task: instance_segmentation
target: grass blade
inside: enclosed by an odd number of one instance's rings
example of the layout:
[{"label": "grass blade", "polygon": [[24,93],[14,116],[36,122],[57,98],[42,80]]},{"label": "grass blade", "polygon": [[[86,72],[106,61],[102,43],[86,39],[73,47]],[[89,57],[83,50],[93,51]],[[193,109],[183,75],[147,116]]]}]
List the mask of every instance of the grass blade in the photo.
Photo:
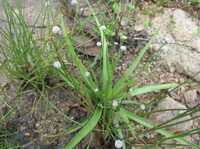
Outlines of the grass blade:
[{"label": "grass blade", "polygon": [[67,130],[63,132],[58,133],[54,135],[49,136],[47,137],[52,137],[50,138],[55,137],[66,135],[74,132],[80,129],[80,127],[81,129],[83,125],[84,126],[88,121],[86,118],[82,123],[81,121],[82,126],[76,126]]},{"label": "grass blade", "polygon": [[123,84],[126,80],[131,74],[135,69],[141,60],[143,56],[149,47],[150,45],[153,41],[158,33],[160,29],[160,27],[156,32],[151,38],[149,41],[141,51],[137,57],[132,63],[131,65],[125,73],[116,84],[114,88],[114,91],[113,92],[119,87],[123,85]]},{"label": "grass blade", "polygon": [[152,85],[139,88],[133,89],[133,91],[129,92],[131,95],[132,96],[134,96],[150,92],[156,91],[157,90],[166,89],[179,86],[179,84],[161,84],[159,85]]},{"label": "grass blade", "polygon": [[[120,109],[120,114],[123,115],[124,115],[137,122],[138,123],[143,125],[149,128],[151,128],[155,127],[155,125],[141,117],[130,112],[123,108]],[[183,144],[188,145],[196,149],[200,149],[198,145],[195,144],[180,137],[176,138],[172,138],[175,140]],[[176,135],[171,132],[164,129],[157,129],[159,130],[154,130],[157,132],[167,137],[174,137],[172,136]]]},{"label": "grass blade", "polygon": [[70,142],[70,143],[65,146],[64,149],[71,149],[75,147],[89,132],[91,132],[98,122],[100,118],[102,113],[102,110],[99,106],[95,111],[92,117],[82,130],[77,134],[76,135]]},{"label": "grass blade", "polygon": [[81,62],[76,53],[74,49],[71,41],[67,32],[67,30],[65,26],[63,18],[61,16],[61,25],[63,32],[63,33],[65,37],[66,42],[68,46],[68,49],[72,56],[74,61],[75,62],[77,67],[78,67],[85,82],[93,89],[97,88],[96,87],[95,83],[93,82],[91,78],[85,76],[85,74],[87,71],[87,70]]},{"label": "grass blade", "polygon": [[88,6],[89,6],[94,18],[97,25],[98,26],[101,38],[102,46],[101,54],[103,61],[102,75],[101,80],[103,85],[102,86],[103,89],[102,89],[105,93],[105,91],[111,89],[106,85],[109,85],[108,82],[111,77],[112,79],[113,72],[112,72],[109,60],[108,51],[108,45],[106,39],[106,38],[102,29],[100,29],[101,24],[100,23],[96,15],[95,14],[94,10],[91,6],[88,0],[87,0]]}]

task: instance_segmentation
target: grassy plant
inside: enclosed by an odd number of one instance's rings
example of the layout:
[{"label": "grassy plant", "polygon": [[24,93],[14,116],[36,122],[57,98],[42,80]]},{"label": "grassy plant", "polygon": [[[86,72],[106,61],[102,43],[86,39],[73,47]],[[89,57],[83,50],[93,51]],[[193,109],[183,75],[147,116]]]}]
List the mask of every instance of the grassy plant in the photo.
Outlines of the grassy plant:
[{"label": "grassy plant", "polygon": [[[36,26],[37,21],[33,26],[27,25],[23,15],[21,1],[18,1],[17,5],[17,9],[18,13],[14,9],[6,0],[2,0],[1,2],[3,6],[6,17],[6,22],[2,22],[3,26],[0,29],[0,33],[1,37],[0,46],[1,52],[3,55],[4,60],[0,61],[3,67],[3,69],[7,71],[13,79],[20,79],[30,83],[30,82],[36,84],[41,85],[42,80],[46,79],[51,78],[52,74],[52,70],[47,60],[51,59],[51,51],[44,46],[44,43],[40,42],[40,49],[34,38],[34,30],[43,26]],[[38,20],[40,16],[38,16]]]},{"label": "grassy plant", "polygon": [[[193,113],[198,112],[198,106],[188,110],[187,111],[171,120],[167,121],[163,124],[157,125],[150,122],[146,119],[146,115],[153,113],[154,111],[146,113],[148,109],[160,100],[155,99],[147,105],[131,100],[131,97],[159,90],[179,87],[179,84],[160,84],[141,87],[141,81],[137,85],[136,78],[146,67],[146,65],[137,72],[135,72],[137,67],[140,63],[144,55],[155,38],[160,29],[155,33],[133,61],[121,78],[116,81],[115,69],[122,54],[126,47],[122,48],[124,39],[116,37],[120,40],[118,49],[120,49],[118,58],[112,60],[109,55],[109,51],[110,46],[117,47],[111,42],[112,36],[118,36],[117,30],[114,25],[112,29],[112,23],[116,18],[116,16],[111,17],[110,24],[108,19],[104,17],[100,20],[88,1],[93,18],[97,24],[94,29],[99,36],[98,39],[101,44],[101,54],[98,59],[100,60],[100,71],[95,70],[94,67],[84,65],[79,58],[73,46],[73,42],[72,38],[74,33],[76,34],[79,30],[75,28],[70,32],[64,22],[63,17],[60,18],[60,25],[65,39],[62,39],[56,35],[53,36],[39,48],[33,37],[33,28],[31,31],[24,20],[21,10],[18,15],[11,6],[7,2],[2,0],[9,26],[5,25],[5,29],[1,28],[0,33],[3,38],[0,45],[6,62],[1,61],[4,69],[10,73],[12,77],[25,80],[32,83],[38,90],[41,95],[38,101],[43,99],[51,106],[66,118],[76,124],[76,126],[63,132],[50,136],[55,137],[71,133],[79,130],[72,140],[63,149],[72,149],[86,136],[93,131],[100,146],[104,145],[113,140],[124,149],[128,146],[147,148],[151,148],[161,146],[167,146],[165,142],[172,139],[178,142],[180,146],[189,146],[198,149],[200,147],[182,137],[199,133],[199,129],[177,134],[170,132],[165,129],[171,126],[189,121],[189,120],[171,124],[169,123]],[[46,85],[45,78],[52,78],[55,71],[63,81],[76,91],[81,99],[72,95],[87,111],[88,117],[81,122],[77,122],[66,115],[48,99],[48,92],[50,87]],[[109,1],[116,13],[125,8],[122,3],[114,1]],[[150,132],[154,132],[158,135],[154,138],[143,138],[142,135]],[[72,63],[76,66],[78,73],[73,71]],[[61,46],[66,48],[64,53],[60,53]],[[55,33],[60,29],[56,27],[52,30]],[[134,9],[134,5],[130,5],[130,10]],[[46,50],[40,48],[48,47]],[[114,32],[111,36],[110,32]],[[39,101],[33,109],[38,105]],[[131,136],[127,138],[127,134]],[[119,12],[118,16],[122,15]],[[101,26],[106,26],[106,29]],[[71,62],[66,62],[66,60]],[[153,143],[148,143],[150,141]]]},{"label": "grassy plant", "polygon": [[[138,136],[135,126],[131,124],[131,120],[132,120],[148,128],[155,128],[154,131],[158,132],[161,136],[167,140],[171,138],[177,141],[181,144],[191,146],[195,148],[199,148],[198,146],[186,140],[181,136],[177,136],[171,132],[168,131],[163,128],[156,128],[156,125],[151,123],[141,116],[137,115],[133,112],[128,111],[124,105],[128,98],[129,97],[154,91],[179,86],[178,84],[164,84],[141,87],[138,85],[131,86],[135,81],[135,77],[132,79],[128,79],[140,62],[143,56],[149,47],[159,30],[155,34],[149,41],[146,45],[140,52],[138,56],[132,63],[123,76],[114,85],[113,81],[115,77],[113,72],[114,68],[109,58],[107,36],[106,38],[105,31],[100,27],[104,24],[100,24],[100,23],[93,10],[89,3],[88,3],[95,19],[98,32],[100,36],[101,48],[101,70],[99,73],[100,77],[96,75],[98,73],[91,73],[95,71],[90,69],[92,68],[87,68],[82,64],[77,55],[75,51],[66,27],[62,18],[61,19],[61,25],[63,33],[65,37],[64,43],[67,47],[66,49],[71,55],[76,66],[79,70],[80,78],[76,78],[66,69],[65,64],[61,61],[56,61],[62,64],[57,70],[60,75],[72,88],[76,89],[82,98],[81,104],[88,110],[88,121],[83,127],[75,136],[71,141],[71,142],[64,147],[65,149],[69,149],[73,148],[89,133],[93,130],[97,135],[99,140],[103,139],[104,144],[108,140],[112,139],[116,140],[116,137],[121,140],[122,140],[123,148],[126,148],[126,144],[130,144],[131,140],[125,139],[124,132],[125,127],[123,126],[128,126],[128,129],[133,137],[137,140]],[[160,145],[159,140],[153,145],[145,145],[145,148],[149,148],[158,144]],[[114,8],[117,12],[119,7],[115,5]],[[131,90],[127,92],[126,87],[131,88]],[[136,103],[138,107],[142,103]],[[137,146],[132,144],[132,146]]]}]

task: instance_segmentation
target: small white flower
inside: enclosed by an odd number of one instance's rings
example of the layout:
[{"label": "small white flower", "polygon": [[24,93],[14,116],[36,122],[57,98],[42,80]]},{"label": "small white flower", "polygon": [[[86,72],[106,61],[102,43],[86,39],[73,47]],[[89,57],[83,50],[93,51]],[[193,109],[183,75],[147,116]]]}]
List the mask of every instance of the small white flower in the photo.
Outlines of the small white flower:
[{"label": "small white flower", "polygon": [[94,92],[98,92],[99,90],[97,87],[94,91]]},{"label": "small white flower", "polygon": [[53,26],[52,31],[54,34],[55,34],[59,33],[60,29],[58,26]]},{"label": "small white flower", "polygon": [[104,30],[106,29],[106,25],[105,27],[104,25],[100,27],[103,31]]},{"label": "small white flower", "polygon": [[48,1],[46,1],[45,4],[46,7],[50,6],[50,2]]},{"label": "small white flower", "polygon": [[88,77],[90,76],[90,72],[85,72],[85,76]]},{"label": "small white flower", "polygon": [[142,104],[140,107],[140,109],[144,110],[145,109],[145,105]]},{"label": "small white flower", "polygon": [[118,101],[117,100],[113,100],[112,102],[112,106],[115,107],[119,106],[118,105]]},{"label": "small white flower", "polygon": [[118,42],[114,42],[114,45],[118,45]]},{"label": "small white flower", "polygon": [[160,49],[164,52],[166,52],[170,49],[166,46],[164,46]]},{"label": "small white flower", "polygon": [[122,46],[119,48],[123,51],[126,51],[126,46]]},{"label": "small white flower", "polygon": [[129,92],[132,92],[134,90],[131,88],[130,87]]},{"label": "small white flower", "polygon": [[124,143],[120,140],[116,140],[115,142],[115,146],[117,149],[122,148],[123,144]]},{"label": "small white flower", "polygon": [[101,42],[97,42],[96,45],[100,47],[102,45]]},{"label": "small white flower", "polygon": [[61,69],[61,65],[59,61],[55,61],[57,62],[54,62],[53,66],[54,64],[54,68],[55,67],[59,69],[60,67]]},{"label": "small white flower", "polygon": [[171,39],[167,37],[163,39],[165,40],[164,41],[169,44],[170,42],[171,44]]},{"label": "small white flower", "polygon": [[71,5],[74,6],[78,4],[78,1],[76,0],[71,0]]},{"label": "small white flower", "polygon": [[120,37],[123,39],[127,39],[127,36],[122,35],[124,36]]}]

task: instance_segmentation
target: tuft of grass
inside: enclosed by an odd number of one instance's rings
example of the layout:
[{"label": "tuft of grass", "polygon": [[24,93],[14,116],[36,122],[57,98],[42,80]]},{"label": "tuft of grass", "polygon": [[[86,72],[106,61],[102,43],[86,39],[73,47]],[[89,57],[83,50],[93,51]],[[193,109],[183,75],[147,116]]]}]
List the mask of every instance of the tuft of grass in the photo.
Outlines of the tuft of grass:
[{"label": "tuft of grass", "polygon": [[[17,11],[5,0],[1,0],[2,5],[4,9],[4,11],[6,18],[6,22],[2,22],[3,26],[0,29],[1,40],[0,43],[0,47],[4,60],[1,60],[0,63],[2,66],[3,70],[7,71],[12,79],[20,79],[26,81],[24,82],[33,83],[41,86],[41,82],[45,79],[51,78],[53,74],[52,67],[48,64],[52,61],[48,61],[52,59],[49,49],[45,49],[44,44],[41,42],[39,46],[34,37],[34,31],[39,27],[36,26],[37,22],[41,15],[38,16],[37,20],[34,25],[29,26],[24,19],[21,1],[17,1]],[[42,25],[40,27],[43,28]],[[42,13],[41,10],[40,14]]]}]

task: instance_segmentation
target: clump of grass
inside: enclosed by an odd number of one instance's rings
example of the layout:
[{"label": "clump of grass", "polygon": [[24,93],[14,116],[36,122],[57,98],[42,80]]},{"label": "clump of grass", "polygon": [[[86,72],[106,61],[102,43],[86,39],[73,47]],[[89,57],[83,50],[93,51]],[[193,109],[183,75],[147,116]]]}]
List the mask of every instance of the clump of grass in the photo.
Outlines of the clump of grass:
[{"label": "clump of grass", "polygon": [[[1,23],[3,24],[0,30],[1,39],[0,44],[1,53],[3,54],[3,58],[0,62],[4,70],[8,72],[13,79],[20,79],[30,83],[30,82],[39,85],[46,79],[51,78],[53,73],[52,68],[49,64],[52,58],[51,51],[44,46],[45,42],[38,44],[34,38],[34,33],[35,29],[39,28],[43,28],[43,25],[39,26],[36,26],[37,20],[34,25],[29,26],[24,19],[21,2],[20,0],[17,4],[17,11],[5,0],[1,1],[6,17],[6,21]],[[39,15],[37,19],[39,19]]]},{"label": "clump of grass", "polygon": [[[82,64],[75,51],[66,27],[62,18],[61,19],[61,25],[62,31],[65,37],[65,41],[64,44],[68,46],[66,49],[71,55],[77,68],[79,69],[81,79],[76,79],[65,66],[65,64],[61,61],[55,61],[55,63],[59,63],[59,67],[56,67],[58,72],[62,78],[66,81],[66,83],[79,92],[79,93],[82,98],[80,104],[84,106],[87,109],[89,117],[87,119],[88,122],[81,127],[83,127],[75,136],[64,148],[69,149],[73,148],[89,133],[93,130],[97,135],[99,140],[103,139],[104,144],[108,140],[112,139],[116,140],[116,144],[115,144],[117,148],[126,148],[126,144],[136,147],[137,145],[133,144],[131,140],[125,138],[124,133],[127,128],[130,133],[135,140],[140,140],[136,127],[130,121],[134,121],[142,126],[142,125],[160,134],[162,139],[160,139],[154,143],[150,145],[146,144],[144,139],[143,148],[149,148],[154,147],[161,144],[165,141],[169,139],[173,139],[181,144],[191,146],[195,148],[199,148],[198,146],[184,139],[182,136],[191,134],[189,132],[178,135],[176,135],[164,129],[165,127],[158,127],[144,118],[138,115],[134,111],[126,109],[125,103],[131,103],[128,99],[130,97],[150,92],[162,89],[165,89],[179,86],[179,84],[164,84],[141,87],[138,85],[131,86],[134,84],[137,74],[132,79],[128,80],[128,78],[134,71],[140,62],[143,56],[159,31],[159,28],[157,31],[152,37],[146,45],[140,52],[136,59],[132,62],[130,66],[122,77],[114,85],[113,81],[115,77],[114,74],[114,65],[110,62],[108,50],[108,42],[107,38],[105,34],[105,29],[104,24],[100,24],[95,12],[93,10],[89,3],[88,4],[95,20],[98,32],[100,36],[100,41],[98,46],[101,46],[101,55],[100,62],[101,68],[100,77],[96,75],[91,68],[87,68]],[[142,103],[132,102],[134,104],[136,104],[137,110],[141,108],[142,113],[152,105],[142,105]],[[126,50],[122,42],[121,42],[120,46],[122,51]],[[127,87],[131,89],[128,92],[126,89]],[[143,130],[139,129],[140,133],[141,134]],[[76,130],[78,129],[72,128]]]}]

